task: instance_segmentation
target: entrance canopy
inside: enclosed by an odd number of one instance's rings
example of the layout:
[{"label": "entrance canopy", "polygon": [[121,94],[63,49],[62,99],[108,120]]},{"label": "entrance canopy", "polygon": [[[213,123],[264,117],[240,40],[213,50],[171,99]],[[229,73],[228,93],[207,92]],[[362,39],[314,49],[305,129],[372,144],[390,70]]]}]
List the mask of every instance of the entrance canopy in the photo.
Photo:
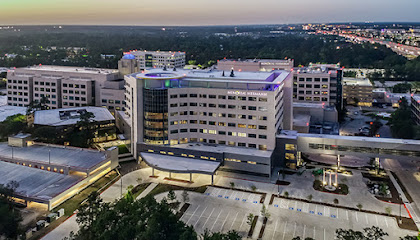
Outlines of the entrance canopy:
[{"label": "entrance canopy", "polygon": [[202,160],[191,158],[178,157],[165,155],[142,152],[140,154],[144,161],[151,167],[163,171],[178,173],[193,173],[206,174],[213,175],[219,167],[221,163],[216,161],[212,161]]}]

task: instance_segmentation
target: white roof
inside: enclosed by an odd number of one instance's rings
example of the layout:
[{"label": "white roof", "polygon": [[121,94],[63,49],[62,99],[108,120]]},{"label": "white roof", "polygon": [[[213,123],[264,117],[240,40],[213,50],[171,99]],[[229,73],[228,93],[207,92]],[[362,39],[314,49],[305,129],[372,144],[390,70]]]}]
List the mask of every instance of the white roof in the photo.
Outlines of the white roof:
[{"label": "white roof", "polygon": [[169,171],[181,173],[192,173],[213,174],[222,163],[215,161],[201,160],[189,158],[170,156],[158,154],[141,152],[141,155],[147,164],[155,168],[165,171]]},{"label": "white roof", "polygon": [[14,71],[25,70],[48,71],[61,72],[85,73],[96,74],[107,74],[116,73],[119,71],[115,69],[90,68],[86,67],[62,66],[50,65],[33,65],[35,66],[31,66],[20,68],[18,68]]},{"label": "white roof", "polygon": [[[79,107],[75,108],[69,108],[35,111],[34,124],[39,125],[59,126],[72,125],[76,124],[80,119],[79,115],[76,111],[85,110],[94,114],[93,120],[98,122],[115,120],[114,116],[106,108],[100,107]],[[72,117],[60,117],[60,113],[64,113],[64,112],[69,114]]]},{"label": "white roof", "polygon": [[25,107],[21,107],[5,105],[4,106],[0,106],[0,122],[4,121],[7,117],[14,115],[19,114],[25,115],[26,113],[26,109]]},{"label": "white roof", "polygon": [[[151,75],[156,74],[160,74],[168,76],[167,79],[174,78],[181,78],[185,80],[196,81],[207,81],[234,82],[257,83],[267,83],[265,84],[274,83],[281,84],[284,79],[286,79],[290,72],[282,70],[278,70],[269,72],[262,72],[234,71],[234,77],[230,77],[230,71],[213,70],[195,70],[181,69],[174,71],[171,69],[164,71],[161,69],[149,69],[142,73],[134,74],[137,78],[141,78],[152,79]],[[157,76],[156,79],[160,79]],[[274,75],[271,79],[269,78]],[[222,76],[224,71],[224,76]]]},{"label": "white roof", "polygon": [[357,86],[373,86],[369,79],[365,78],[350,78],[344,77],[343,80],[344,85]]}]

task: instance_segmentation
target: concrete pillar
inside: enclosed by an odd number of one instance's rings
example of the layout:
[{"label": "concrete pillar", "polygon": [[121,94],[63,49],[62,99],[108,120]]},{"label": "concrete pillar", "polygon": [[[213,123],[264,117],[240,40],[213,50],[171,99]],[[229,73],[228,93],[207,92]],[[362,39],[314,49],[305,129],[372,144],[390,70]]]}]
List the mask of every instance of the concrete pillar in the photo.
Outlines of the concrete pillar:
[{"label": "concrete pillar", "polygon": [[379,157],[375,157],[376,169],[376,173],[379,174],[380,164],[380,158]]},{"label": "concrete pillar", "polygon": [[326,175],[325,177],[326,173],[324,168],[323,171],[323,181],[322,183],[324,186],[326,181],[325,180]]},{"label": "concrete pillar", "polygon": [[190,173],[190,182],[192,182],[192,173]]},{"label": "concrete pillar", "polygon": [[152,166],[152,176],[154,176],[154,168]]},{"label": "concrete pillar", "polygon": [[211,185],[214,185],[214,176],[213,178],[214,175],[212,173],[211,178]]},{"label": "concrete pillar", "polygon": [[337,155],[337,172],[340,168],[340,155]]},{"label": "concrete pillar", "polygon": [[169,177],[171,180],[171,172],[169,172]]}]

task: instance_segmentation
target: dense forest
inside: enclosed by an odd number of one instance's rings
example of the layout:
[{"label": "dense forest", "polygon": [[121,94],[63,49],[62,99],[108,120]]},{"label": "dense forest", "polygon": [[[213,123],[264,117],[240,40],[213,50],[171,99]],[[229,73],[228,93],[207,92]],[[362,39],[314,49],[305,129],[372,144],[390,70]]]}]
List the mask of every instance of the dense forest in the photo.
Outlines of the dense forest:
[{"label": "dense forest", "polygon": [[[308,35],[301,32],[286,32],[274,35],[268,33],[269,28],[253,28],[239,29],[247,33],[242,35],[234,34],[233,27],[174,28],[162,30],[156,27],[95,27],[90,28],[72,28],[65,30],[12,32],[0,33],[0,57],[0,67],[19,67],[37,64],[46,64],[117,68],[117,63],[123,52],[136,49],[185,51],[187,55],[187,61],[191,60],[206,67],[219,59],[272,58],[280,59],[291,58],[295,60],[295,65],[306,65],[311,62],[332,63],[339,63],[344,67],[367,68],[387,68],[387,78],[394,78],[400,80],[416,81],[420,80],[420,59],[409,60],[380,45],[349,43],[335,36],[328,36]],[[81,48],[75,51],[67,47],[76,47]],[[12,57],[6,57],[5,54],[17,54]],[[102,59],[101,54],[112,55]],[[224,34],[216,34],[220,31]]]}]

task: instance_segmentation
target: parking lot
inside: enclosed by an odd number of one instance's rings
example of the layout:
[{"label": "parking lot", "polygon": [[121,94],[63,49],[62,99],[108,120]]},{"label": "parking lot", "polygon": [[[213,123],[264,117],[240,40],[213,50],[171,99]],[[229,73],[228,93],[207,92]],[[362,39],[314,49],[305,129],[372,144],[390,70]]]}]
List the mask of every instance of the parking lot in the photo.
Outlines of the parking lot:
[{"label": "parking lot", "polygon": [[[315,239],[334,239],[335,230],[339,228],[348,229],[361,230],[366,227],[377,226],[381,228],[390,235],[385,239],[397,239],[408,234],[413,235],[416,233],[400,229],[397,224],[394,218],[354,211],[320,205],[285,199],[275,198],[272,205],[268,205],[269,199],[265,199],[265,203],[271,215],[264,232],[263,239],[282,239],[289,240],[296,236],[305,237],[311,237]],[[247,234],[250,227],[247,223],[247,214],[252,213],[255,215],[259,215],[262,204],[256,203],[261,195],[232,190],[211,187],[203,194],[197,194],[191,195],[190,201],[191,205],[180,219],[188,224],[193,226],[198,233],[203,233],[205,229],[215,232],[219,231],[226,232],[232,229],[237,230],[244,238]],[[261,228],[262,217],[260,217],[254,232],[254,238],[257,236]]]},{"label": "parking lot", "polygon": [[251,193],[243,191],[239,191],[233,190],[214,187],[208,187],[205,193],[204,194],[208,196],[227,199],[232,200],[239,201],[247,203],[253,203],[255,204],[260,203],[260,200],[262,196],[261,194]]}]

